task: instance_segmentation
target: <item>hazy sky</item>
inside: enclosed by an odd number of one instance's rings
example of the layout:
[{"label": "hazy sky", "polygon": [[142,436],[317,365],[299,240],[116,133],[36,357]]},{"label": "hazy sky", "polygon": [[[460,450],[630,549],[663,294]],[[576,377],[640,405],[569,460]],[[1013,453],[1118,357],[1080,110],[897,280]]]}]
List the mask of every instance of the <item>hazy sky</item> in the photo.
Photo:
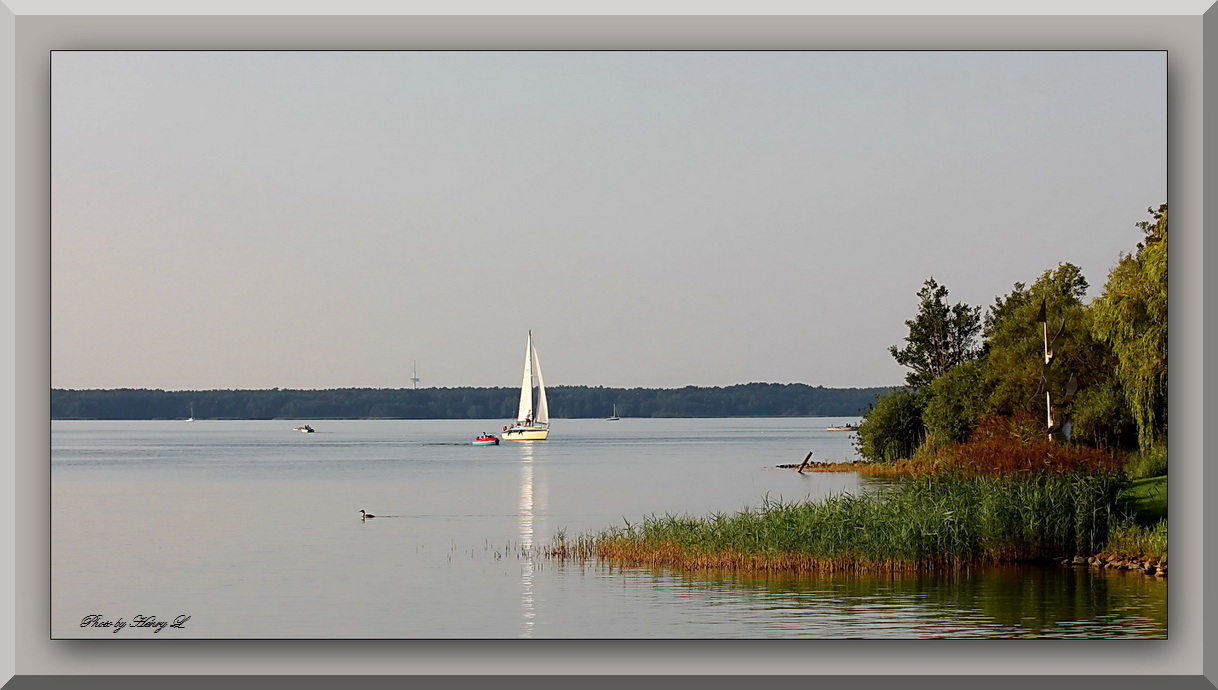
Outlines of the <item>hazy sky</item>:
[{"label": "hazy sky", "polygon": [[1166,202],[1166,52],[54,52],[52,59],[52,387],[251,388],[409,387],[413,360],[424,386],[513,386],[518,384],[526,334],[532,328],[548,384],[671,387],[768,381],[841,387],[900,384],[905,374],[886,349],[903,341],[922,281],[933,275],[959,301],[982,306],[1065,260],[1080,265],[1097,295],[1121,252],[1133,251],[1147,207]]}]

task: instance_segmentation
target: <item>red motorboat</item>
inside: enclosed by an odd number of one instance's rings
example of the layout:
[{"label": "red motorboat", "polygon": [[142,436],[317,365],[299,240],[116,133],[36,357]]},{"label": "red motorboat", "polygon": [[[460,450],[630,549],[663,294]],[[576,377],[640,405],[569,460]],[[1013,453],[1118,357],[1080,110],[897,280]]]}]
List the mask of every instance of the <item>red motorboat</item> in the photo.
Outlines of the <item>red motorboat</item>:
[{"label": "red motorboat", "polygon": [[492,434],[485,434],[485,433],[475,439],[472,445],[499,445],[500,439]]}]

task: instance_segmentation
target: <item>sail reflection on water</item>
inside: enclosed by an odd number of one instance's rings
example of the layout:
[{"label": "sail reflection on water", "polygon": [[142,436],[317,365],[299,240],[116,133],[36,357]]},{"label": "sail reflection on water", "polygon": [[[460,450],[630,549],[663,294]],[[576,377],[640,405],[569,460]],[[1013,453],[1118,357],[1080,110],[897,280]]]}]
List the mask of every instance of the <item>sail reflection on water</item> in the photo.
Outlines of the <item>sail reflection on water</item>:
[{"label": "sail reflection on water", "polygon": [[535,619],[533,583],[535,568],[533,545],[534,533],[534,505],[533,448],[531,444],[522,444],[520,496],[519,501],[519,527],[520,547],[523,559],[521,577],[523,625],[520,637],[532,637]]}]

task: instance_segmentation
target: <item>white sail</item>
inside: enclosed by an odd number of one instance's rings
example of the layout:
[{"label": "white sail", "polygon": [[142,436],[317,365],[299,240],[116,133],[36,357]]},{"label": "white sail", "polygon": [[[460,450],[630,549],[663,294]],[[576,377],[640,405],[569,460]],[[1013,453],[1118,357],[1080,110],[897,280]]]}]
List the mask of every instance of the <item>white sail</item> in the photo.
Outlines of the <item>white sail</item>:
[{"label": "white sail", "polygon": [[548,404],[539,360],[535,349],[532,349],[532,355],[535,365],[535,374],[537,382],[538,394],[537,412],[534,421],[538,424],[548,424]]},{"label": "white sail", "polygon": [[532,401],[532,367],[533,351],[530,330],[526,347],[525,359],[519,404],[517,418],[517,422],[523,422],[531,415],[533,410]]}]

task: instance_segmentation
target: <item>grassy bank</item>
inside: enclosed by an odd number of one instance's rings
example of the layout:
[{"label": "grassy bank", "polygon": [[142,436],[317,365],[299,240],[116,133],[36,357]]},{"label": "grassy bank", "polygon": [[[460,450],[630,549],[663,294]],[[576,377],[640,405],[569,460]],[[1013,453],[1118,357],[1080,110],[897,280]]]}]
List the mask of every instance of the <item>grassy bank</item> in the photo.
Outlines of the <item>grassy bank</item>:
[{"label": "grassy bank", "polygon": [[1167,476],[1156,476],[1133,480],[1122,496],[1122,510],[1129,517],[1114,527],[1107,543],[1098,555],[1104,560],[1111,562],[1141,562],[1150,561],[1166,565],[1168,552],[1168,529],[1167,525],[1168,493]]},{"label": "grassy bank", "polygon": [[1168,492],[1167,475],[1134,480],[1125,495],[1128,509],[1137,524],[1145,526],[1152,526],[1167,519],[1168,499]]},{"label": "grassy bank", "polygon": [[883,496],[837,495],[820,502],[794,503],[768,502],[759,509],[700,518],[684,516],[653,517],[571,541],[560,537],[552,548],[552,556],[601,557],[623,563],[684,568],[815,571],[918,570],[966,567],[981,563],[1040,559],[1099,553],[1124,517],[1117,510],[1122,481],[1112,474],[1042,474],[999,477],[956,474],[932,475],[909,480]]}]

